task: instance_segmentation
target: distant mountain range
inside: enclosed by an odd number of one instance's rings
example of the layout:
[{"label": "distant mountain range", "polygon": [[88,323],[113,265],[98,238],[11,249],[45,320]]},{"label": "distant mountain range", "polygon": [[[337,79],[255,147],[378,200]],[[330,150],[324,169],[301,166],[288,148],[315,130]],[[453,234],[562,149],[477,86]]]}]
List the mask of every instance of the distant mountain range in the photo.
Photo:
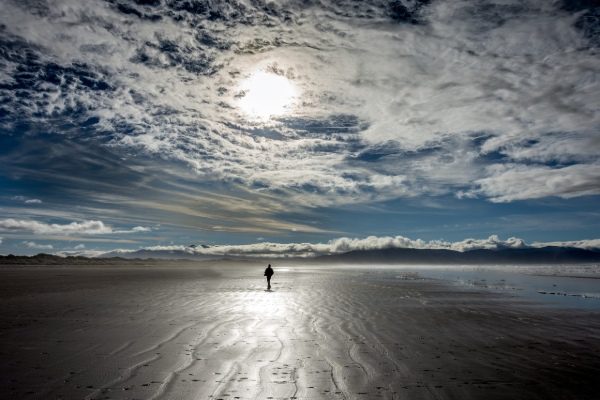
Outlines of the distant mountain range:
[{"label": "distant mountain range", "polygon": [[[157,250],[141,249],[131,252],[107,252],[97,257],[100,258],[112,258],[116,257],[124,259],[159,259],[164,260],[171,259],[201,260],[213,260],[225,257],[218,255],[205,255],[200,253],[190,252],[182,250]],[[207,248],[209,246],[202,246],[203,248]]]},{"label": "distant mountain range", "polygon": [[494,250],[486,249],[480,249],[461,252],[442,249],[426,249],[394,248],[374,250],[362,250],[333,255],[321,256],[316,259],[330,262],[365,263],[444,264],[511,264],[524,263],[528,264],[537,263],[585,263],[600,262],[600,251],[568,247],[554,247],[550,246],[538,248],[506,248]]},{"label": "distant mountain range", "polygon": [[134,259],[136,260],[129,260],[122,258],[115,257],[111,258],[92,258],[80,256],[71,256],[65,257],[49,254],[41,253],[33,256],[17,256],[10,254],[6,256],[0,256],[0,265],[22,265],[27,266],[66,265],[117,265],[125,263],[130,264],[138,264],[143,265],[148,264],[148,260]]},{"label": "distant mountain range", "polygon": [[[600,262],[600,250],[591,250],[569,247],[557,247],[550,246],[538,248],[505,248],[493,250],[485,249],[472,250],[463,252],[441,249],[427,249],[395,248],[372,250],[358,250],[340,254],[326,255],[310,258],[285,258],[286,261],[344,263],[370,264],[509,264],[578,263],[595,263]],[[106,253],[96,258],[90,258],[78,256],[61,257],[56,255],[40,254],[33,256],[0,256],[0,264],[9,265],[105,265],[113,265],[127,263],[141,263],[154,260],[194,260],[198,261],[224,259],[226,257],[215,255],[206,255],[180,250],[151,250],[144,249],[133,252],[127,253]],[[234,257],[228,255],[227,259],[234,260],[251,259],[247,256]],[[251,258],[255,260],[261,259],[266,260],[270,257]]]}]

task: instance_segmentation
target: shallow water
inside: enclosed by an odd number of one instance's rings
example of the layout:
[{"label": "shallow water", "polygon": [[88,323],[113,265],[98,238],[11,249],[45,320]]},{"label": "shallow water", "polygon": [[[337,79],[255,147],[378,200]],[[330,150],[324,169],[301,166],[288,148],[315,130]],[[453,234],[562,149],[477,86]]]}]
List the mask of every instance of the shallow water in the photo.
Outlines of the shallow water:
[{"label": "shallow water", "polygon": [[600,310],[600,276],[596,276],[600,271],[600,266],[596,265],[578,266],[493,266],[489,267],[457,266],[398,266],[391,269],[387,267],[381,269],[381,274],[389,279],[406,279],[408,273],[420,277],[444,281],[458,286],[471,288],[477,290],[486,290],[498,293],[504,293],[510,296],[517,296],[532,302],[552,307],[573,308],[592,310]]}]

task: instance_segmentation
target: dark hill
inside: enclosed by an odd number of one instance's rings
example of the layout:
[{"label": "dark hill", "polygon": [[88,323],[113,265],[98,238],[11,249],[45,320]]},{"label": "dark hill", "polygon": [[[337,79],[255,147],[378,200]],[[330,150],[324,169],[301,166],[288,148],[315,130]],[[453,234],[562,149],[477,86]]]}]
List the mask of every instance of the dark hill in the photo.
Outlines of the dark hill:
[{"label": "dark hill", "polygon": [[88,265],[92,266],[109,265],[146,265],[160,262],[160,260],[146,259],[147,260],[135,259],[126,259],[118,257],[104,258],[91,258],[79,256],[70,256],[64,257],[48,254],[41,253],[34,256],[17,256],[10,254],[6,256],[0,256],[0,265],[13,266],[17,265],[30,266],[50,266],[54,265],[61,266],[67,266],[72,265],[81,266]]},{"label": "dark hill", "polygon": [[528,264],[535,263],[583,263],[600,262],[600,252],[576,248],[560,247],[543,247],[541,248],[523,248],[519,249],[509,248],[495,250],[481,249],[462,252],[440,249],[424,249],[394,248],[375,250],[363,250],[353,251],[341,254],[323,256],[316,258],[321,261],[352,263],[399,263],[422,264],[511,264],[524,263]]}]

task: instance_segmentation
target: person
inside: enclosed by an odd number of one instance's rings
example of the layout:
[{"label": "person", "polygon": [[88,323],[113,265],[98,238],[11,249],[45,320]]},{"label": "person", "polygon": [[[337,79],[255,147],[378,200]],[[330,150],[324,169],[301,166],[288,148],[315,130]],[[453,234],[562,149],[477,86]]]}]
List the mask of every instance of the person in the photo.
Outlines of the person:
[{"label": "person", "polygon": [[270,290],[271,288],[271,283],[270,285],[271,278],[274,273],[273,269],[272,269],[270,264],[268,264],[268,265],[264,272],[264,276],[266,276],[268,286],[267,290]]}]

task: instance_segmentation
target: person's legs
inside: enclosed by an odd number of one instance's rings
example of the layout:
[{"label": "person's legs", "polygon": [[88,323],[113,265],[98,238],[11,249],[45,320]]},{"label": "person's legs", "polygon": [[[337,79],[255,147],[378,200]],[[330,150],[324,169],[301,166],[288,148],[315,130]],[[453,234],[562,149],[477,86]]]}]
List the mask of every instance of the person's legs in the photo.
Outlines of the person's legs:
[{"label": "person's legs", "polygon": [[271,285],[270,283],[271,277],[269,276],[267,276],[268,290],[271,289]]}]

